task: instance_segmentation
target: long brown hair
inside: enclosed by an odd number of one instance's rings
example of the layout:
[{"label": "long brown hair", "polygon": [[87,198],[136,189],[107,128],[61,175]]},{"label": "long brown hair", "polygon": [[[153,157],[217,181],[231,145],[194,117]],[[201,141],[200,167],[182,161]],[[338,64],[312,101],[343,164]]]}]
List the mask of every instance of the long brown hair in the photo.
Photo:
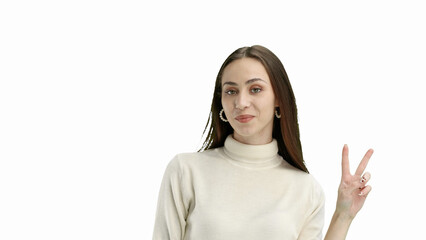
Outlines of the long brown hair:
[{"label": "long brown hair", "polygon": [[268,49],[259,45],[255,45],[250,47],[243,47],[236,50],[229,56],[222,65],[217,75],[213,97],[210,114],[205,128],[203,134],[208,133],[202,147],[199,151],[222,147],[227,136],[233,133],[233,129],[230,124],[220,120],[219,113],[222,108],[221,99],[222,90],[221,87],[221,81],[224,70],[228,64],[235,60],[243,58],[254,58],[263,64],[270,79],[276,97],[278,101],[281,118],[274,118],[273,136],[277,141],[279,150],[278,154],[282,156],[289,164],[305,172],[309,173],[303,159],[302,147],[301,146],[296,104],[294,94],[286,72],[284,66],[276,55]]}]

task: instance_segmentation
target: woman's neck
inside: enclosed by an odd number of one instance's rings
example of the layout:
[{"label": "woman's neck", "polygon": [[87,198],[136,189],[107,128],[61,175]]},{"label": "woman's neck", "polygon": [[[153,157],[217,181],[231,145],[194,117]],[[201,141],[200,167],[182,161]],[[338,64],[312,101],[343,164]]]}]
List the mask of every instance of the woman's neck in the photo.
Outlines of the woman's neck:
[{"label": "woman's neck", "polygon": [[234,139],[241,143],[251,145],[262,145],[267,144],[272,142],[272,134],[251,136],[244,136],[237,134],[239,133],[234,132],[232,136]]}]

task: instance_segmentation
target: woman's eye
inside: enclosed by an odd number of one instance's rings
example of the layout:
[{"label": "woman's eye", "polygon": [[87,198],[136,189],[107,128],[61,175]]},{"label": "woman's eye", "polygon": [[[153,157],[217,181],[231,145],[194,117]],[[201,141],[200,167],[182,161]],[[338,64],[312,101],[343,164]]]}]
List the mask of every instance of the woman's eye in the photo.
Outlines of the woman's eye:
[{"label": "woman's eye", "polygon": [[236,93],[236,91],[234,90],[226,90],[225,93],[229,95],[232,95]]},{"label": "woman's eye", "polygon": [[251,91],[253,93],[257,93],[261,92],[261,88],[252,88]]}]

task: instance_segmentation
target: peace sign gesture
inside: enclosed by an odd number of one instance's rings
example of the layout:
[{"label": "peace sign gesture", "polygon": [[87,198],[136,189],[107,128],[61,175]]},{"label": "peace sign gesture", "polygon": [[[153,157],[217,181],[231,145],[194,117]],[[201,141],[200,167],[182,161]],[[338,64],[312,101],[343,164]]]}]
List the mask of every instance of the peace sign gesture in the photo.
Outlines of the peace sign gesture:
[{"label": "peace sign gesture", "polygon": [[371,176],[368,172],[364,173],[365,170],[370,158],[374,152],[373,149],[369,149],[364,156],[361,161],[354,175],[351,174],[349,167],[348,146],[345,144],[343,148],[342,155],[342,176],[340,185],[338,191],[338,197],[336,207],[336,212],[343,214],[347,216],[352,220],[360,210],[364,204],[365,200],[372,188],[366,183],[370,180]]}]

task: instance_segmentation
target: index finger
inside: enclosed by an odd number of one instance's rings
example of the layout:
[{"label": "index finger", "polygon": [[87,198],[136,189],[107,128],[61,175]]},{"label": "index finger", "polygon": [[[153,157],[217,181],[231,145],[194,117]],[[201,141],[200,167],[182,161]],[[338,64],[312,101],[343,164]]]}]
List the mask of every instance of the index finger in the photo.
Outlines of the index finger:
[{"label": "index finger", "polygon": [[363,172],[364,172],[369,161],[374,151],[373,149],[369,149],[364,156],[359,165],[354,175],[361,176]]}]

